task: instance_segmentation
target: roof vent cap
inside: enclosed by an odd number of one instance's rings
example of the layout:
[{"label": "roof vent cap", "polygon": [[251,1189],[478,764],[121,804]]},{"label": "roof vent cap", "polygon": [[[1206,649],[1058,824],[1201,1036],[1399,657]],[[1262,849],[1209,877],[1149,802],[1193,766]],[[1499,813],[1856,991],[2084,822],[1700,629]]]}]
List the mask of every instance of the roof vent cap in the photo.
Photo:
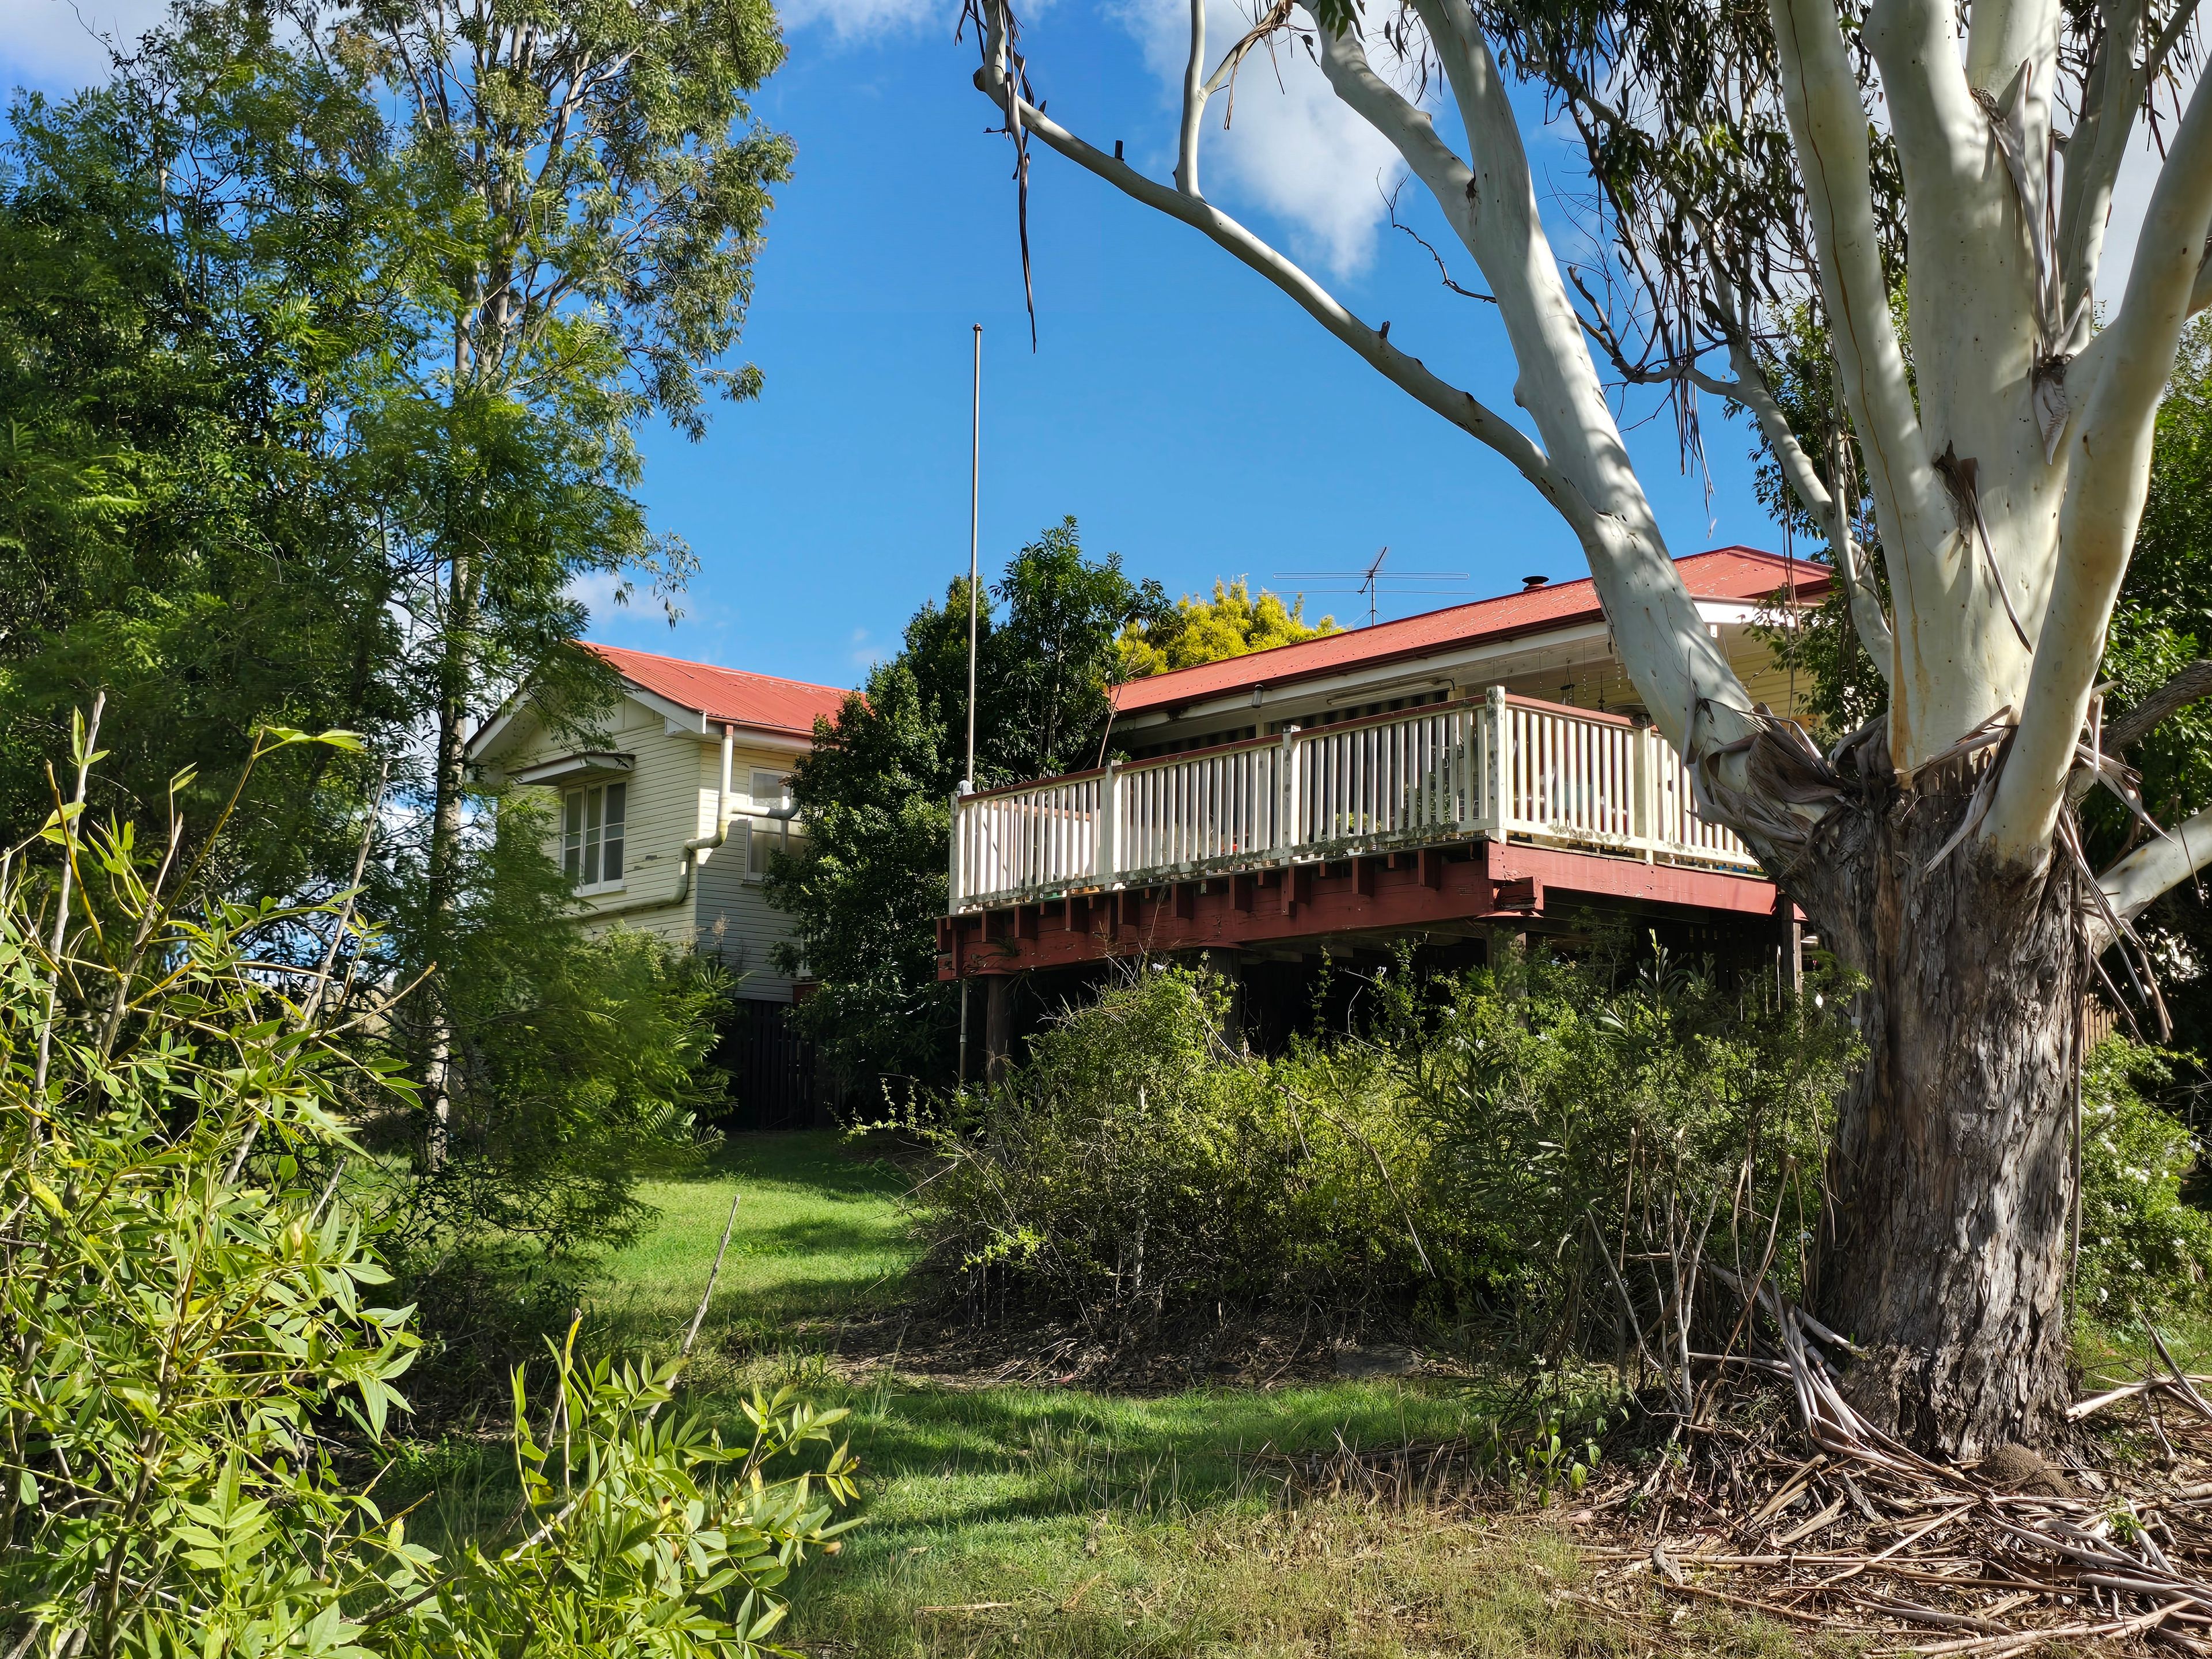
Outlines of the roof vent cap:
[{"label": "roof vent cap", "polygon": [[1539,574],[1522,577],[1524,591],[1531,591],[1547,586],[1549,576]]}]

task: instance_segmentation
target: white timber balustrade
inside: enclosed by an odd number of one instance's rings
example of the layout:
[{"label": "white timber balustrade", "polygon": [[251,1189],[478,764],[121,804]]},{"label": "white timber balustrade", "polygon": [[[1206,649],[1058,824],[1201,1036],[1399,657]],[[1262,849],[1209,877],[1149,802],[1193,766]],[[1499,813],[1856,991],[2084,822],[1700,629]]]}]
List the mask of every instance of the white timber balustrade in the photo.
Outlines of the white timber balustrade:
[{"label": "white timber balustrade", "polygon": [[1043,897],[1482,838],[1522,841],[1620,857],[1752,872],[1757,860],[1727,827],[1700,817],[1681,760],[1656,731],[1620,717],[1508,696],[1495,687],[1486,697],[1349,721],[952,798],[951,909],[956,913]]}]

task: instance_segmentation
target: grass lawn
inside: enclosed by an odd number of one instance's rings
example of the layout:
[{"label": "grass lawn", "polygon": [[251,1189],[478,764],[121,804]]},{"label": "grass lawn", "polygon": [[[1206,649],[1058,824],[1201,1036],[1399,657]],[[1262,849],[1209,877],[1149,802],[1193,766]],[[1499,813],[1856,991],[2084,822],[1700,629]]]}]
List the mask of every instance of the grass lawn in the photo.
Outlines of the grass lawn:
[{"label": "grass lawn", "polygon": [[702,1296],[733,1198],[739,1200],[729,1249],[702,1334],[704,1351],[774,1351],[875,1301],[894,1298],[908,1256],[900,1200],[908,1184],[897,1170],[851,1154],[836,1132],[738,1136],[724,1146],[704,1178],[645,1185],[641,1194],[660,1212],[647,1236],[609,1260],[593,1313],[633,1344],[675,1346]]},{"label": "grass lawn", "polygon": [[922,1382],[882,1364],[870,1376],[841,1375],[823,1359],[841,1320],[902,1298],[902,1177],[823,1133],[736,1139],[708,1177],[652,1190],[662,1218],[648,1237],[610,1261],[595,1316],[641,1346],[671,1347],[701,1296],[733,1194],[743,1192],[731,1249],[702,1334],[698,1381],[704,1408],[744,1383],[799,1378],[819,1401],[848,1407],[853,1444],[864,1462],[864,1525],[797,1577],[789,1643],[826,1659],[984,1659],[988,1656],[1415,1659],[1420,1656],[1790,1652],[1790,1638],[1773,1627],[1667,1607],[1631,1621],[1563,1595],[1583,1572],[1563,1530],[1540,1516],[1287,1498],[1279,1482],[1283,1455],[1447,1437],[1480,1430],[1496,1401],[1475,1388],[1440,1379],[1376,1380],[1273,1389],[1211,1389],[1143,1397],[1021,1387],[953,1388]]}]

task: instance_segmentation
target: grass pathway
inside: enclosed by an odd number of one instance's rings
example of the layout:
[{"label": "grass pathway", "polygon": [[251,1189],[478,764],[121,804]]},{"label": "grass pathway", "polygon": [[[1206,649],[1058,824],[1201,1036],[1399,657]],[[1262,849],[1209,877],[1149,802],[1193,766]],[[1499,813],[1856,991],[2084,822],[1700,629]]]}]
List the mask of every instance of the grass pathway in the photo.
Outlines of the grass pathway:
[{"label": "grass pathway", "polygon": [[702,1334],[704,1404],[749,1383],[798,1377],[820,1401],[849,1407],[853,1444],[864,1462],[866,1521],[840,1553],[802,1570],[788,1643],[831,1659],[1429,1659],[1429,1656],[1578,1656],[1794,1651],[1787,1634],[1693,1611],[1652,1627],[1595,1613],[1560,1594],[1583,1571],[1562,1534],[1537,1520],[1418,1510],[1393,1513],[1345,1503],[1286,1503],[1255,1455],[1394,1445],[1477,1431],[1495,1401],[1453,1382],[1383,1379],[1272,1389],[1209,1389],[1143,1397],[1025,1387],[943,1388],[892,1375],[842,1381],[808,1351],[837,1320],[896,1302],[908,1256],[899,1205],[904,1180],[824,1133],[735,1138],[706,1177],[650,1190],[661,1218],[649,1235],[611,1261],[596,1312],[633,1340],[680,1329],[701,1296],[733,1192],[744,1191],[732,1244]]}]

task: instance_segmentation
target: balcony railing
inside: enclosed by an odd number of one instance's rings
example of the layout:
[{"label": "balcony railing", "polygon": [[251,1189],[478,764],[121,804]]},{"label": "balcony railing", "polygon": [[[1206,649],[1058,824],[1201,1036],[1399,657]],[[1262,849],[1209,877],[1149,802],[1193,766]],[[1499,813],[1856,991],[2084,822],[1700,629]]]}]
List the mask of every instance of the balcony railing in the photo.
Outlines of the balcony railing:
[{"label": "balcony railing", "polygon": [[1656,732],[1617,717],[1510,696],[1493,687],[1487,698],[1435,706],[982,792],[954,799],[951,879],[955,913],[1049,896],[1480,837],[1522,840],[1628,858],[1750,872],[1757,860],[1730,830],[1700,817],[1680,757]]}]

